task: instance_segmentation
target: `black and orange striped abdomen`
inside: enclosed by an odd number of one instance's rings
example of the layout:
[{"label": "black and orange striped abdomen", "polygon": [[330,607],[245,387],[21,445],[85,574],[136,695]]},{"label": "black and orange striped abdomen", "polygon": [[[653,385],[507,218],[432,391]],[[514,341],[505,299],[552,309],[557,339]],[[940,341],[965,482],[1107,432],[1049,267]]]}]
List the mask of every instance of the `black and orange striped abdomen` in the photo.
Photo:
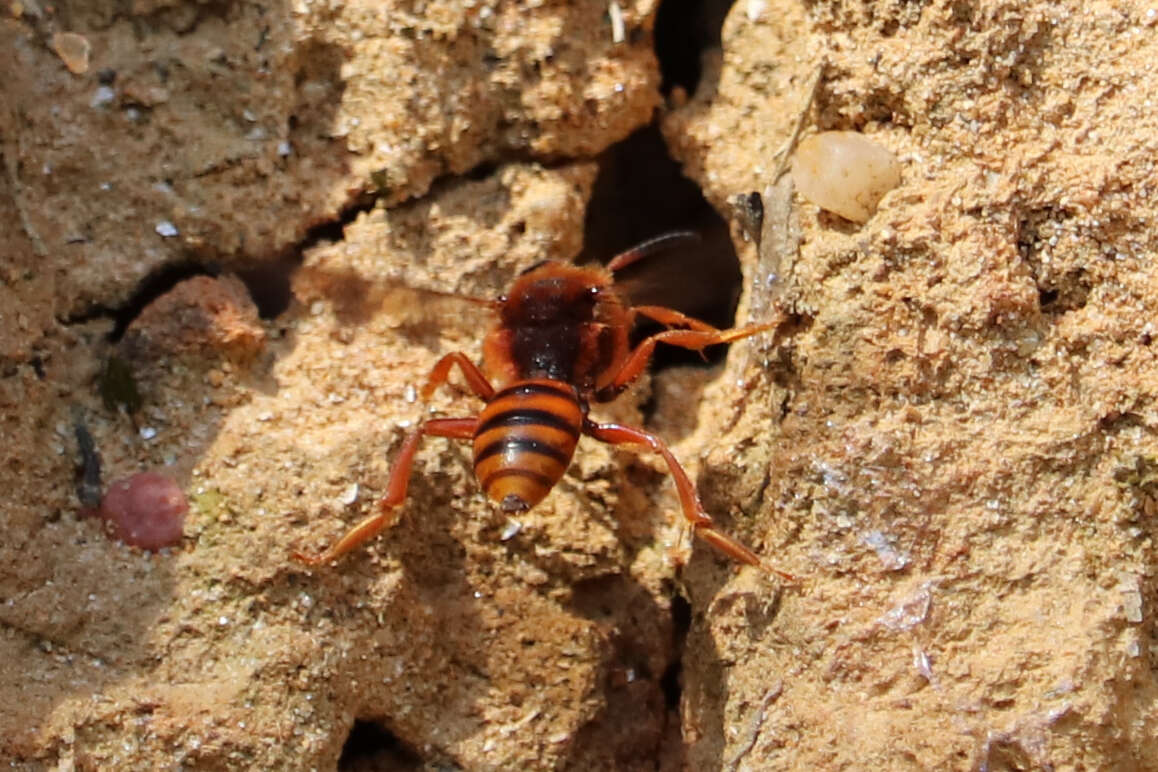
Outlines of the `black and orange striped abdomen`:
[{"label": "black and orange striped abdomen", "polygon": [[563,475],[572,458],[583,424],[583,412],[574,388],[564,382],[548,379],[528,379],[511,384],[497,393],[481,413],[473,444],[475,473],[484,491],[507,512],[524,511],[534,506],[546,496]]}]

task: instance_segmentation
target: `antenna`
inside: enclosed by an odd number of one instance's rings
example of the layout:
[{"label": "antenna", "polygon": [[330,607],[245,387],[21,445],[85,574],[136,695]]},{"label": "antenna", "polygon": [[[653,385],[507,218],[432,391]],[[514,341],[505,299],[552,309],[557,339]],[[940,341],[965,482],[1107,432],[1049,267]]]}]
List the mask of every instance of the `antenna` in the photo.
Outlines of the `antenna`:
[{"label": "antenna", "polygon": [[614,273],[640,260],[665,250],[681,245],[687,245],[701,241],[699,233],[692,231],[672,231],[652,238],[622,252],[611,259],[606,266],[608,270]]}]

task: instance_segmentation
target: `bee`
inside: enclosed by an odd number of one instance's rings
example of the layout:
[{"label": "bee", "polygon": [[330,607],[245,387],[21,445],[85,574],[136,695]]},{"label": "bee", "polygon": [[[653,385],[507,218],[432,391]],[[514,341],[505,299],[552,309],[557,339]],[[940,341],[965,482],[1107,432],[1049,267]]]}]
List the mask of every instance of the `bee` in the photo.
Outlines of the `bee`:
[{"label": "bee", "polygon": [[[662,455],[676,486],[682,511],[695,535],[735,561],[761,568],[791,581],[791,576],[766,565],[752,550],[718,528],[704,509],[692,481],[662,439],[644,429],[612,423],[597,423],[588,417],[589,404],[613,401],[644,372],[658,343],[696,350],[745,338],[773,328],[773,323],[723,330],[664,306],[629,304],[615,283],[615,274],[636,261],[681,242],[699,239],[693,232],[673,232],[651,239],[614,257],[605,267],[585,267],[545,260],[527,270],[492,304],[499,321],[483,340],[481,368],[460,351],[447,354],[435,364],[421,393],[425,400],[458,369],[484,406],[476,417],[428,418],[406,436],[395,460],[378,511],[357,524],[327,550],[314,556],[295,552],[295,559],[312,566],[328,563],[361,546],[395,523],[406,495],[415,455],[423,436],[436,436],[473,442],[473,469],[483,491],[504,513],[514,515],[538,505],[565,474],[582,434],[613,445],[640,446]],[[640,316],[666,327],[632,346],[629,333]]]}]

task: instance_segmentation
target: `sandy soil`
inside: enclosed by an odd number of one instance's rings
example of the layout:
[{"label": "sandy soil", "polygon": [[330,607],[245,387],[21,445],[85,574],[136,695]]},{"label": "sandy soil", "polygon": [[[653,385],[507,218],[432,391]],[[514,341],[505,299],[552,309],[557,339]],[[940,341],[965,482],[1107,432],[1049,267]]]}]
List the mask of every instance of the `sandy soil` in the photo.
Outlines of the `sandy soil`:
[{"label": "sandy soil", "polygon": [[[662,96],[652,37],[657,3],[378,3],[22,2],[0,10],[0,422],[0,760],[25,769],[198,768],[506,769],[1158,768],[1154,634],[1158,360],[1151,345],[1158,293],[1154,199],[1158,150],[1158,11],[1127,3],[736,1],[694,92]],[[437,358],[454,349],[477,355],[486,310],[447,295],[492,297],[532,263],[580,255],[601,152],[656,118],[671,153],[729,225],[746,277],[738,321],[782,319],[777,331],[735,345],[721,367],[666,369],[599,414],[646,425],[671,441],[721,523],[799,581],[788,586],[687,543],[662,464],[584,439],[569,475],[540,507],[512,521],[479,494],[467,446],[434,438],[421,449],[402,523],[336,566],[306,570],[290,553],[320,549],[373,508],[405,429],[426,414],[472,415],[480,405],[463,387],[444,388],[425,406],[414,393]],[[863,227],[818,210],[774,172],[800,112],[807,130],[857,130],[894,151],[904,179]],[[76,424],[92,434],[106,482],[152,468],[179,481],[191,503],[182,546],[151,554],[111,541],[78,500]],[[108,398],[110,360],[132,372],[142,403],[132,414]],[[764,228],[739,215],[737,195],[763,194]]]}]

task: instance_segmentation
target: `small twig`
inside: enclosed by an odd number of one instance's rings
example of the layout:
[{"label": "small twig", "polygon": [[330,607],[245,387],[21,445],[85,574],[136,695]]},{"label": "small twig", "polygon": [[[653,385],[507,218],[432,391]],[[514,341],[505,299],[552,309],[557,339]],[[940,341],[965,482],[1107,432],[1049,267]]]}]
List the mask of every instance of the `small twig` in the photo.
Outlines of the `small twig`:
[{"label": "small twig", "polygon": [[784,173],[805,125],[821,83],[827,64],[826,60],[821,60],[807,87],[805,102],[799,112],[790,137],[774,156],[780,158],[770,183],[774,185]]},{"label": "small twig", "polygon": [[77,496],[83,508],[95,509],[100,506],[102,494],[101,459],[92,436],[87,427],[82,408],[74,403],[72,407],[73,426],[78,448],[79,461],[76,484]]},{"label": "small twig", "polygon": [[17,146],[15,153],[10,150],[3,151],[5,163],[5,169],[12,192],[12,198],[17,210],[23,229],[29,238],[38,257],[44,258],[48,257],[48,250],[33,225],[23,201],[22,189],[17,170],[17,163],[16,156],[19,150]]},{"label": "small twig", "polygon": [[765,694],[761,704],[749,724],[748,736],[743,744],[728,763],[728,769],[735,772],[740,762],[754,747],[764,720],[767,709],[783,692],[783,681],[778,681]]},{"label": "small twig", "polygon": [[775,313],[780,315],[782,321],[787,320],[787,309],[771,310],[779,304],[787,283],[786,278],[792,274],[799,250],[801,236],[795,210],[792,204],[794,189],[791,177],[785,176],[765,189],[762,194],[764,213],[761,231],[757,244],[758,257],[753,279],[752,312],[754,318],[764,320],[769,318]]}]

